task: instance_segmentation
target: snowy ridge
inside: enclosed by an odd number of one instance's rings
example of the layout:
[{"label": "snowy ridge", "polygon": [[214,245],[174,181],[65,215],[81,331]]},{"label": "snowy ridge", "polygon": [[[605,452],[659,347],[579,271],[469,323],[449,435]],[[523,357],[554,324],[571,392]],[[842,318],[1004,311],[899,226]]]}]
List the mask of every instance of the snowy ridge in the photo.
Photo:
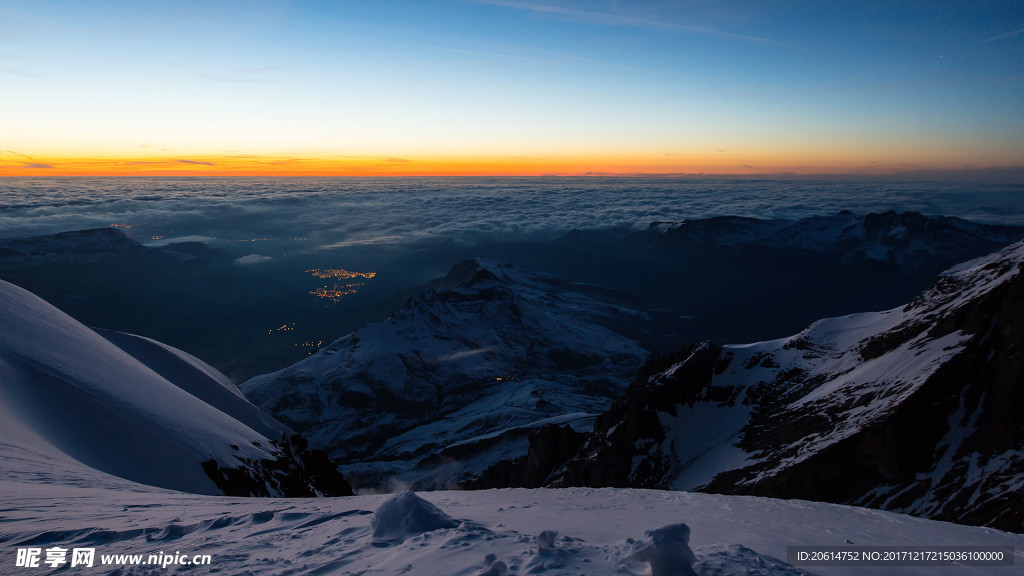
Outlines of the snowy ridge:
[{"label": "snowy ridge", "polygon": [[393,475],[419,486],[442,486],[466,471],[478,471],[525,447],[531,424],[565,414],[596,414],[606,409],[646,356],[646,350],[621,332],[646,316],[599,289],[565,282],[486,259],[458,264],[437,287],[417,297],[385,321],[364,326],[289,368],[252,379],[241,386],[251,400],[306,435],[311,442],[346,464],[345,473],[370,485],[383,483]]},{"label": "snowy ridge", "polygon": [[647,367],[630,388],[627,397],[598,419],[593,434],[562,470],[554,485],[621,485],[770,495],[856,503],[958,521],[1024,531],[1024,508],[1020,504],[1024,482],[1020,401],[1021,358],[1013,351],[1024,343],[1019,321],[1022,309],[1024,246],[1022,241],[994,254],[953,267],[938,278],[932,287],[903,308],[820,320],[793,337],[745,345],[697,345]]},{"label": "snowy ridge", "polygon": [[1021,227],[984,225],[954,217],[940,216],[926,216],[916,212],[897,213],[893,211],[863,215],[843,211],[831,216],[811,216],[794,220],[780,219],[765,220],[732,216],[686,221],[668,226],[657,227],[667,238],[692,240],[724,246],[740,247],[744,246],[771,247],[822,252],[837,250],[845,261],[860,259],[872,261],[891,262],[907,272],[916,270],[920,262],[937,257],[969,253],[972,247],[1004,245],[1022,239]]},{"label": "snowy ridge", "polygon": [[249,402],[234,383],[223,374],[191,355],[149,338],[107,330],[93,328],[95,332],[129,354],[168,381],[193,396],[267,437],[275,440],[283,435],[292,436],[294,432]]},{"label": "snowy ridge", "polygon": [[108,332],[106,339],[23,289],[0,281],[0,408],[6,445],[16,453],[42,455],[62,462],[75,461],[106,473],[143,484],[204,494],[221,494],[225,486],[206,472],[210,466],[261,481],[259,492],[278,495],[288,493],[281,476],[263,467],[272,465],[295,473],[298,465],[294,454],[283,452],[293,432],[246,401],[222,374],[191,356],[145,338]]},{"label": "snowy ridge", "polygon": [[22,238],[0,239],[0,264],[8,268],[37,265],[69,261],[86,262],[98,260],[113,255],[146,251],[145,247],[130,239],[121,231],[112,227],[66,232],[51,235]]}]

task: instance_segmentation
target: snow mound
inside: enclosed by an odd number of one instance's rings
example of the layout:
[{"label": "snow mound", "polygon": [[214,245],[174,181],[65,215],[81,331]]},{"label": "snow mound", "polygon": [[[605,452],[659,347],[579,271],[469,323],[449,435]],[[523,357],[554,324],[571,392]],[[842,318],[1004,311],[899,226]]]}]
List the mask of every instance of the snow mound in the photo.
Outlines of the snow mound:
[{"label": "snow mound", "polygon": [[650,564],[650,576],[697,576],[692,567],[696,559],[693,552],[688,545],[690,534],[690,528],[685,524],[681,523],[663,527],[655,530],[647,531],[645,540],[636,543],[627,561],[644,562]]},{"label": "snow mound", "polygon": [[538,535],[537,539],[538,553],[548,553],[554,550],[556,546],[557,532],[552,530],[545,530]]},{"label": "snow mound", "polygon": [[411,491],[402,491],[382,504],[375,512],[371,521],[373,538],[378,541],[403,541],[409,537],[441,529],[455,528],[459,524],[433,504],[421,498]]},{"label": "snow mound", "polygon": [[488,554],[484,561],[485,571],[478,576],[503,576],[508,573],[508,566],[503,562],[498,560],[494,554]]}]

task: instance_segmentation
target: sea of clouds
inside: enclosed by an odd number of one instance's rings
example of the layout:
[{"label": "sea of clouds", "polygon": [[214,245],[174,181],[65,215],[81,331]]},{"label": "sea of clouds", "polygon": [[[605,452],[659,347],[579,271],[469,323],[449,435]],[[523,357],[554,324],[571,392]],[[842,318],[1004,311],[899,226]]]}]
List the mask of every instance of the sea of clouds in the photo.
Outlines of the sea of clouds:
[{"label": "sea of clouds", "polygon": [[90,179],[7,179],[0,182],[0,237],[20,237],[123,224],[134,238],[156,242],[183,237],[208,241],[282,240],[301,239],[311,249],[379,245],[398,245],[437,240],[450,240],[462,243],[508,239],[545,239],[573,229],[618,228],[646,228],[650,223],[725,215],[783,218],[833,214],[843,209],[863,213],[893,210],[957,216],[981,222],[1024,224],[1024,185],[883,182],[707,180],[656,178],[514,178],[234,179],[150,178]]}]

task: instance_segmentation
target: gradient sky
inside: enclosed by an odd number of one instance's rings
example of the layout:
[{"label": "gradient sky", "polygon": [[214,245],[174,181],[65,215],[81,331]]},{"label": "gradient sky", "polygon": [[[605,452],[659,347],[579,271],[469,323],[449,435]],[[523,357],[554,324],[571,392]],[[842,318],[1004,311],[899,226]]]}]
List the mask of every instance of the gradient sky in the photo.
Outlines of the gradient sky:
[{"label": "gradient sky", "polygon": [[517,0],[411,1],[92,1],[0,0],[0,175],[131,174],[380,174],[709,173],[719,174],[814,173],[874,173],[942,169],[1024,167],[1024,2],[955,2],[689,1],[661,2]]}]

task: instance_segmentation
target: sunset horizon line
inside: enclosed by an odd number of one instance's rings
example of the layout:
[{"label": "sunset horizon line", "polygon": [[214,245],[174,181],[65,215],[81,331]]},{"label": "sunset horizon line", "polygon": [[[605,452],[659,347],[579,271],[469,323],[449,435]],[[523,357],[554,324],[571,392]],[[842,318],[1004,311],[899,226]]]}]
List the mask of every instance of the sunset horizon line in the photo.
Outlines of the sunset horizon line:
[{"label": "sunset horizon line", "polygon": [[796,162],[730,165],[716,162],[696,162],[690,167],[674,162],[670,165],[644,158],[613,162],[602,162],[584,158],[564,160],[517,157],[453,160],[365,156],[361,157],[345,156],[340,159],[288,158],[252,155],[218,156],[197,156],[141,159],[61,158],[37,158],[21,155],[15,159],[9,151],[0,161],[0,178],[179,177],[220,178],[308,178],[547,177],[696,178],[746,179],[751,178],[836,179],[860,178],[871,179],[900,179],[913,178],[946,180],[971,176],[1004,182],[1024,182],[1024,163],[974,165],[970,163],[939,162]]}]

